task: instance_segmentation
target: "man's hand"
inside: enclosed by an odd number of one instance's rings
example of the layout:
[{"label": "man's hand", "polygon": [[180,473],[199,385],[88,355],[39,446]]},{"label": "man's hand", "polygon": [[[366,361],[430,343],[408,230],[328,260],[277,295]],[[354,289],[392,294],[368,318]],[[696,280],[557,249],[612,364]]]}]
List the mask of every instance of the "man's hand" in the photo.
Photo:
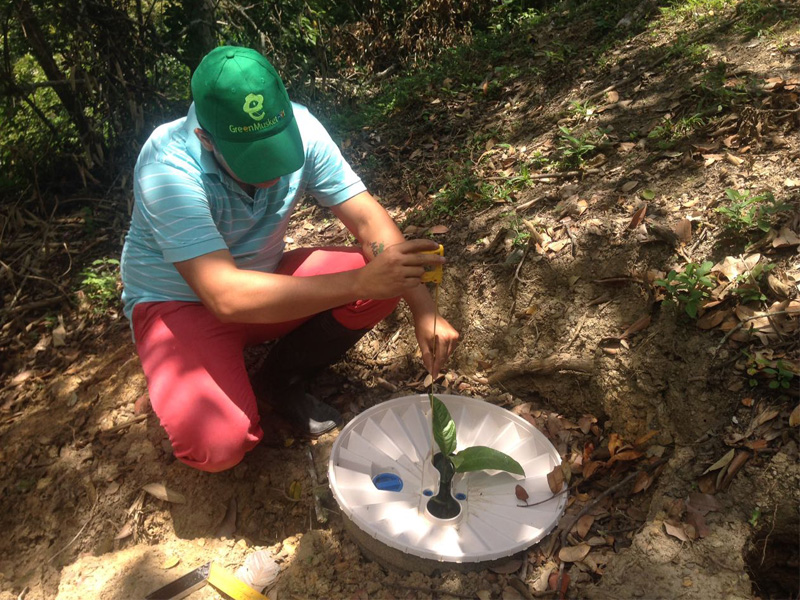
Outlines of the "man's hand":
[{"label": "man's hand", "polygon": [[[422,353],[422,362],[435,380],[438,376],[439,372],[456,347],[460,335],[440,314],[436,319],[435,341],[434,338],[434,312],[425,312],[424,314],[414,315],[415,334]],[[436,346],[435,357],[434,361],[434,342]]]},{"label": "man's hand", "polygon": [[425,265],[436,265],[444,263],[445,259],[438,255],[421,253],[438,248],[438,244],[430,240],[417,239],[398,243],[390,246],[376,255],[361,271],[359,275],[359,291],[364,298],[383,299],[406,295],[411,290],[422,285],[420,279],[425,271]]}]

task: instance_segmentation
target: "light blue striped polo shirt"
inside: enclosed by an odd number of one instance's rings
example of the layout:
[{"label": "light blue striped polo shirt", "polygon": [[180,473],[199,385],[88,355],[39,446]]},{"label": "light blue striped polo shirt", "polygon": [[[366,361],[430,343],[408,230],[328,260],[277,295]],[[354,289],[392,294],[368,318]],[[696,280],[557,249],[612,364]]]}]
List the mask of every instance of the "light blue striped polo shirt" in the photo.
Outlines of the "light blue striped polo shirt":
[{"label": "light blue striped polo shirt", "polygon": [[134,203],[132,219],[124,244],[121,261],[124,313],[130,319],[135,305],[140,302],[179,300],[200,301],[172,264],[228,247],[239,268],[267,272],[274,271],[283,254],[285,232],[292,212],[306,193],[312,194],[321,206],[334,206],[364,191],[366,187],[348,164],[322,124],[303,106],[293,103],[293,109],[303,141],[306,162],[300,170],[284,176],[271,188],[257,190],[253,199],[246,194],[201,145],[194,132],[198,125],[193,104],[186,117],[158,127],[143,146],[134,169]]}]

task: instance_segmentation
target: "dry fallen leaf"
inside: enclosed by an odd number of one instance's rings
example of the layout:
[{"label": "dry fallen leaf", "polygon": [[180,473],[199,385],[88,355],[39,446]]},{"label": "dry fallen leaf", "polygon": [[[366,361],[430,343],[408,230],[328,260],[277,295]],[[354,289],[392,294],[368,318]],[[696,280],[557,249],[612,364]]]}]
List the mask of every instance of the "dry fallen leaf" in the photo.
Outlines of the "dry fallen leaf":
[{"label": "dry fallen leaf", "polygon": [[651,316],[648,314],[640,318],[630,325],[621,336],[621,339],[626,339],[636,333],[645,329],[650,325],[651,321]]},{"label": "dry fallen leaf", "polygon": [[547,480],[552,493],[556,494],[562,491],[564,483],[564,474],[562,469],[560,465],[557,465],[547,476]]},{"label": "dry fallen leaf", "polygon": [[515,495],[519,500],[524,502],[528,500],[529,496],[526,490],[522,486],[517,484],[515,487]]},{"label": "dry fallen leaf", "polygon": [[689,496],[686,504],[701,513],[702,515],[706,515],[708,512],[719,511],[722,507],[718,500],[711,494],[697,492],[693,492]]},{"label": "dry fallen leaf", "polygon": [[609,436],[608,446],[609,454],[613,457],[617,450],[625,444],[619,434],[615,433],[611,433]]},{"label": "dry fallen leaf", "polygon": [[704,475],[712,471],[716,470],[721,469],[729,464],[733,458],[736,450],[732,449],[721,458],[704,471]]},{"label": "dry fallen leaf", "polygon": [[644,455],[642,452],[635,450],[624,450],[616,453],[608,462],[609,465],[615,462],[620,461],[629,461],[636,460],[640,458]]},{"label": "dry fallen leaf", "polygon": [[560,252],[565,246],[571,243],[571,240],[567,238],[560,240],[551,243],[547,245],[546,250],[556,253]]},{"label": "dry fallen leaf", "polygon": [[[728,467],[725,476],[721,480],[718,475],[717,483],[717,487],[722,490],[726,489],[732,479],[750,458],[751,454],[744,450],[738,452],[734,458],[730,463]],[[722,470],[719,475],[722,475]]]},{"label": "dry fallen leaf", "polygon": [[114,539],[119,540],[125,539],[133,534],[133,524],[132,520],[128,520],[119,531],[116,535]]},{"label": "dry fallen leaf", "polygon": [[732,164],[736,166],[738,166],[742,165],[745,161],[741,158],[737,156],[733,155],[729,153],[725,153],[725,160]]},{"label": "dry fallen leaf", "polygon": [[443,225],[436,225],[431,227],[428,231],[428,233],[433,234],[442,234],[446,233],[450,230],[447,226]]},{"label": "dry fallen leaf", "polygon": [[789,425],[792,427],[797,427],[800,423],[800,404],[798,404],[793,410],[789,418]]},{"label": "dry fallen leaf", "polygon": [[508,574],[517,572],[520,568],[522,564],[522,560],[518,559],[512,559],[494,566],[490,567],[490,570],[495,573],[502,574]]},{"label": "dry fallen leaf", "polygon": [[712,267],[711,273],[720,272],[730,281],[735,280],[738,276],[751,271],[760,260],[761,255],[756,253],[741,259],[730,256],[727,257]]},{"label": "dry fallen leaf", "polygon": [[640,226],[644,219],[646,214],[647,208],[647,203],[643,203],[634,213],[628,226],[628,229],[636,229]]},{"label": "dry fallen leaf", "polygon": [[184,495],[169,489],[165,485],[158,483],[151,483],[143,486],[142,489],[151,495],[161,500],[173,503],[182,504],[186,504],[186,499]]},{"label": "dry fallen leaf", "polygon": [[720,325],[725,319],[727,315],[731,314],[729,310],[719,310],[715,311],[709,311],[704,313],[703,316],[698,319],[696,324],[700,329],[707,330],[712,329]]},{"label": "dry fallen leaf", "polygon": [[688,218],[684,218],[677,222],[674,226],[674,232],[682,243],[687,244],[691,242],[692,238],[692,229],[691,222]]},{"label": "dry fallen leaf", "polygon": [[563,562],[575,562],[583,560],[587,556],[592,547],[585,543],[583,543],[576,546],[565,547],[560,550],[558,556]]},{"label": "dry fallen leaf", "polygon": [[633,444],[635,448],[639,448],[649,441],[660,432],[657,430],[649,430],[647,433],[637,438]]},{"label": "dry fallen leaf", "polygon": [[779,232],[777,237],[773,240],[772,245],[775,248],[780,248],[800,245],[800,237],[793,231],[787,227],[783,226]]},{"label": "dry fallen leaf", "polygon": [[580,537],[580,538],[585,539],[587,535],[590,530],[593,523],[594,523],[595,517],[590,514],[586,514],[579,518],[575,526],[576,531]]},{"label": "dry fallen leaf", "polygon": [[645,471],[640,471],[635,481],[633,489],[634,494],[647,490],[653,481],[652,476]]},{"label": "dry fallen leaf", "polygon": [[621,190],[626,193],[631,191],[636,188],[639,184],[639,182],[634,180],[626,182],[622,187]]},{"label": "dry fallen leaf", "polygon": [[10,381],[10,385],[13,387],[17,387],[23,383],[31,377],[35,373],[31,370],[26,370],[19,373],[13,377]]},{"label": "dry fallen leaf", "polygon": [[588,434],[592,424],[597,422],[596,418],[592,416],[584,415],[578,420],[578,425],[583,434]]},{"label": "dry fallen leaf", "polygon": [[687,506],[687,523],[695,529],[696,537],[703,538],[707,537],[710,531],[705,521],[704,515],[690,506]]},{"label": "dry fallen leaf", "polygon": [[675,525],[665,521],[664,525],[666,533],[684,542],[689,542],[690,540],[686,533],[681,525]]}]

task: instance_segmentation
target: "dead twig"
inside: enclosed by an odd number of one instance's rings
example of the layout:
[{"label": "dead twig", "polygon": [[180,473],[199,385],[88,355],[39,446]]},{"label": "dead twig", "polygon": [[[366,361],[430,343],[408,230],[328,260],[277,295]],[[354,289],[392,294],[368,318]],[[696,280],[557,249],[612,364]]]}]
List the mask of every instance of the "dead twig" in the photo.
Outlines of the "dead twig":
[{"label": "dead twig", "polygon": [[565,224],[565,229],[568,236],[571,242],[571,254],[573,258],[576,256],[577,246],[574,235],[569,226]]},{"label": "dead twig", "polygon": [[765,559],[766,554],[766,550],[768,543],[768,539],[774,530],[778,505],[776,504],[774,509],[772,522],[771,529],[765,537],[763,542],[762,555],[761,559],[760,566],[763,566]]},{"label": "dead twig", "polygon": [[134,424],[142,421],[147,419],[148,414],[140,414],[127,421],[112,427],[106,430],[102,430],[98,431],[98,435],[109,434],[114,433],[124,429]]},{"label": "dead twig", "polygon": [[[606,497],[636,479],[642,470],[636,470],[624,478],[623,480],[607,489],[591,502],[587,504],[563,530],[560,536],[561,548],[565,547],[568,534],[576,524],[578,520],[591,510],[601,501]],[[659,459],[658,461],[646,466],[643,470],[649,472],[666,463],[669,459]],[[556,589],[560,591],[562,583],[565,562],[561,562],[558,581]]]},{"label": "dead twig", "polygon": [[579,320],[573,333],[569,340],[561,349],[562,352],[567,351],[574,342],[578,336],[584,324],[588,314],[588,308],[584,313]]},{"label": "dead twig", "polygon": [[306,448],[306,454],[309,461],[309,472],[312,483],[312,494],[315,513],[317,521],[322,524],[327,523],[327,518],[322,507],[317,489],[319,484],[316,468],[312,452],[310,446]]},{"label": "dead twig", "polygon": [[[793,311],[778,311],[774,312],[747,317],[742,320],[724,336],[713,352],[713,356],[715,357],[724,344],[731,336],[742,328],[744,324],[755,319],[766,318],[770,321],[773,316],[784,315],[792,315],[799,316],[800,313]],[[761,329],[756,327],[749,330],[750,331],[757,331]]]},{"label": "dead twig", "polygon": [[509,316],[509,320],[513,317],[515,310],[517,299],[517,292],[518,284],[521,280],[519,274],[529,252],[531,244],[529,240],[525,247],[523,254],[515,270],[514,277],[511,284],[512,303]]},{"label": "dead twig", "polygon": [[489,383],[493,384],[512,377],[522,375],[542,376],[552,374],[561,371],[572,371],[591,375],[594,371],[594,358],[589,355],[581,355],[575,356],[567,354],[556,354],[545,358],[513,362],[502,367],[489,377]]},{"label": "dead twig", "polygon": [[96,495],[94,502],[90,511],[90,515],[84,524],[70,541],[64,547],[49,558],[47,562],[50,563],[58,556],[70,547],[80,536],[89,524],[94,516],[96,508],[98,504],[99,495]]}]

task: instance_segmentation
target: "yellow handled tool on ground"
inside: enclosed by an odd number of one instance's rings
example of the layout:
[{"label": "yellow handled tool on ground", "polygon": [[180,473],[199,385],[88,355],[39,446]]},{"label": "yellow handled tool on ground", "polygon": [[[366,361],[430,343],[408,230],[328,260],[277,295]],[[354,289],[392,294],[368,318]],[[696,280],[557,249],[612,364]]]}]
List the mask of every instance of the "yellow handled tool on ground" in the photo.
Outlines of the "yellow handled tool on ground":
[{"label": "yellow handled tool on ground", "polygon": [[268,600],[268,598],[250,587],[220,566],[210,561],[178,579],[146,596],[146,600],[178,600],[184,598],[207,584],[209,584],[233,600]]}]

